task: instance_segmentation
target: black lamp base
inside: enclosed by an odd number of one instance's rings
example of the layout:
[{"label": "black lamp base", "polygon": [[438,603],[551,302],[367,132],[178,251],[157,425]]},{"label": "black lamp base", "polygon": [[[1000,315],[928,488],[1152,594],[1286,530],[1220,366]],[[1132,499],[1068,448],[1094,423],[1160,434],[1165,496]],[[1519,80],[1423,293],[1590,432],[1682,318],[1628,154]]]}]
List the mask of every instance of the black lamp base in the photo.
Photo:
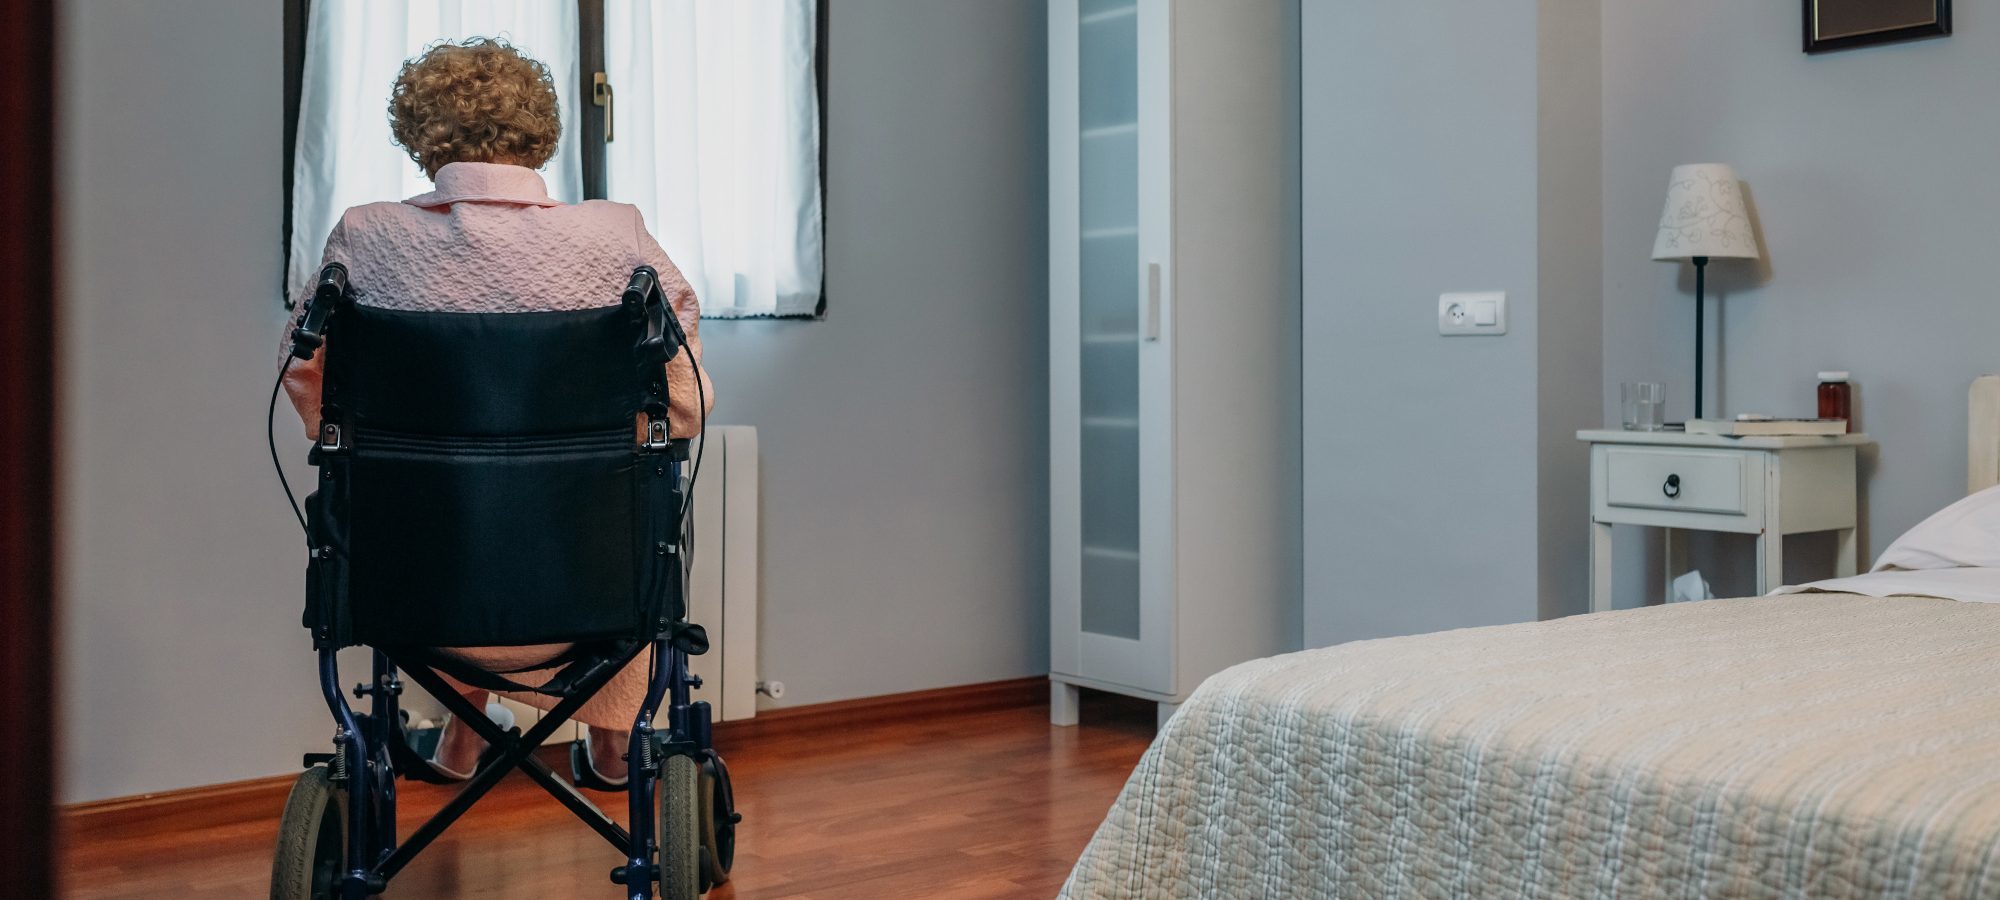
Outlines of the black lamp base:
[{"label": "black lamp base", "polygon": [[1704,383],[1704,364],[1703,360],[1705,340],[1704,314],[1705,310],[1705,269],[1710,257],[1698,256],[1691,259],[1695,267],[1696,293],[1695,327],[1696,333],[1694,386],[1694,419],[1703,418]]}]

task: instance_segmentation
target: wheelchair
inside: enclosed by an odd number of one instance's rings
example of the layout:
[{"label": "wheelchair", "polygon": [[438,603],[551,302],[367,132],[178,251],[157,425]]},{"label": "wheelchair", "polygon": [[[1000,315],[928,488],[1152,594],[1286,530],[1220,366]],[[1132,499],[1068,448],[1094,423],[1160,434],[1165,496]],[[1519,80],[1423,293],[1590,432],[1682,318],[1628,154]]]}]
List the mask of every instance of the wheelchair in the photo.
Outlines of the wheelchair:
[{"label": "wheelchair", "polygon": [[[703,628],[685,621],[688,497],[701,457],[683,483],[690,442],[669,438],[665,365],[686,341],[651,268],[638,268],[617,304],[577,311],[480,313],[394,311],[354,302],[344,266],[323,267],[283,369],[325,347],[321,429],[309,455],[318,482],[299,517],[309,544],[305,617],[318,657],[319,682],[335,726],[331,752],[308,754],[284,809],[273,867],[273,900],[358,900],[381,893],[396,874],[511,771],[520,770],[604,838],[624,859],[610,874],[630,900],[691,900],[729,877],[737,822],[727,769],[712,746],[709,704],[692,701],[688,658],[708,649]],[[533,754],[535,749],[626,665],[650,649],[649,686],[631,727],[624,828]],[[399,843],[395,780],[441,780],[408,743],[399,699],[406,674],[490,744],[460,793]],[[438,649],[569,643],[548,683],[531,687]],[[532,727],[503,730],[446,682],[445,675],[486,690],[535,690],[556,700]],[[348,704],[335,654],[357,645],[372,649],[371,678],[353,689],[365,713]]]}]

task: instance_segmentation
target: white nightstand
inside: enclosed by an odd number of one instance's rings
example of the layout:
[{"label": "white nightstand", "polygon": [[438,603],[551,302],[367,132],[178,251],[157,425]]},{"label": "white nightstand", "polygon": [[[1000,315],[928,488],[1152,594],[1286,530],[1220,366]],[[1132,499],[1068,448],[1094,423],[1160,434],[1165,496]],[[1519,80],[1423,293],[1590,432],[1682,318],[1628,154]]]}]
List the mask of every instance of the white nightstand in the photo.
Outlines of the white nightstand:
[{"label": "white nightstand", "polygon": [[1782,535],[1822,531],[1838,531],[1837,577],[1857,574],[1858,559],[1856,540],[1857,448],[1871,443],[1865,435],[1758,437],[1739,438],[1660,431],[1584,430],[1577,437],[1591,445],[1591,612],[1611,609],[1613,524],[1652,526],[1666,529],[1667,579],[1681,570],[1680,529],[1758,535],[1758,591],[1765,594],[1783,584]]}]

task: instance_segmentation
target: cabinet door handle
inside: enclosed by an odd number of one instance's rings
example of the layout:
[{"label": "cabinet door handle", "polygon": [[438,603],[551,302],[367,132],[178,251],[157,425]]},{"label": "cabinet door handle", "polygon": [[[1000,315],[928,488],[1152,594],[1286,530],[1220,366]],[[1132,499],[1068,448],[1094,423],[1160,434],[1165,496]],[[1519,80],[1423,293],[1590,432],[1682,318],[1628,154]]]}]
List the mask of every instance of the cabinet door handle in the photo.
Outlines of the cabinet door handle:
[{"label": "cabinet door handle", "polygon": [[1662,491],[1665,496],[1669,498],[1677,498],[1681,492],[1681,477],[1677,474],[1670,474],[1666,479],[1662,486]]},{"label": "cabinet door handle", "polygon": [[1159,340],[1161,328],[1161,268],[1158,262],[1147,263],[1146,272],[1146,305],[1144,315],[1144,336],[1146,341],[1155,342]]}]

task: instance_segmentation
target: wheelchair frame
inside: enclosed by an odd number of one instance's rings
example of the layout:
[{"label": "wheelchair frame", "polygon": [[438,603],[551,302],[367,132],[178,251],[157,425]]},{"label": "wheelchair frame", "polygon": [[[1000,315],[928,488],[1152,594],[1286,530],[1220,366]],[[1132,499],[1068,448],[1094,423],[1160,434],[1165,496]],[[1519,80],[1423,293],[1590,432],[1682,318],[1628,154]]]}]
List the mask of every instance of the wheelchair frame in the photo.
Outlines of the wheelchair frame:
[{"label": "wheelchair frame", "polygon": [[[362,900],[385,890],[389,881],[512,771],[519,769],[614,847],[626,861],[610,872],[630,900],[649,900],[667,862],[660,850],[655,793],[670,757],[683,756],[714,772],[716,829],[732,829],[737,821],[726,768],[711,744],[711,705],[690,698],[702,681],[689,672],[688,657],[706,651],[706,636],[697,625],[662,618],[650,639],[629,638],[613,643],[611,652],[590,654],[566,664],[560,691],[546,690],[558,703],[526,731],[501,728],[450,685],[425,651],[390,649],[372,644],[371,680],[353,687],[354,698],[368,700],[367,712],[357,712],[343,691],[337,653],[343,644],[324,629],[314,630],[320,688],[336,726],[332,753],[306,754],[304,767],[326,766],[332,788],[345,798],[342,870],[333,888],[340,900]],[[648,691],[633,721],[627,752],[629,830],[619,825],[533,753],[626,666],[651,649]],[[396,763],[406,743],[399,700],[404,686],[398,672],[407,674],[489,744],[476,770],[456,795],[405,839],[398,841],[395,778],[411,776]],[[328,318],[348,302],[345,268],[333,262],[321,270],[318,294],[308,305],[293,336],[295,357],[308,358],[323,342]],[[646,327],[642,346],[668,359],[685,341],[659,293],[656,273],[643,266],[634,272],[625,302],[641,295]],[[667,438],[663,420],[652,420],[643,446],[656,455],[670,484],[680,484],[689,441]],[[678,534],[658,546],[666,558],[665,588],[677,599],[685,591],[685,563]],[[323,453],[343,450],[338,426],[329,424],[314,448],[315,465]],[[664,702],[664,728],[657,723]]]},{"label": "wheelchair frame", "polygon": [[[687,650],[662,636],[619,658],[600,660],[573,683],[556,706],[525,732],[502,730],[448,684],[436,670],[421,662],[395,660],[385,651],[373,647],[373,680],[354,688],[355,696],[370,700],[370,713],[356,714],[342,691],[335,648],[319,649],[319,681],[329,709],[337,724],[336,753],[307,755],[305,765],[329,764],[337,785],[344,780],[347,798],[343,900],[359,900],[383,891],[390,880],[513,769],[519,769],[619,851],[627,863],[611,871],[612,882],[624,885],[631,900],[651,899],[654,880],[654,790],[665,755],[680,754],[723,768],[712,746],[708,703],[689,701],[700,680],[687,672]],[[538,746],[649,645],[656,661],[645,700],[634,720],[629,746],[629,833],[532,754]],[[403,740],[398,701],[403,688],[397,670],[405,672],[492,746],[479,768],[449,802],[399,844],[396,839],[395,776],[389,742]],[[663,700],[669,701],[665,732],[652,725]]]}]

